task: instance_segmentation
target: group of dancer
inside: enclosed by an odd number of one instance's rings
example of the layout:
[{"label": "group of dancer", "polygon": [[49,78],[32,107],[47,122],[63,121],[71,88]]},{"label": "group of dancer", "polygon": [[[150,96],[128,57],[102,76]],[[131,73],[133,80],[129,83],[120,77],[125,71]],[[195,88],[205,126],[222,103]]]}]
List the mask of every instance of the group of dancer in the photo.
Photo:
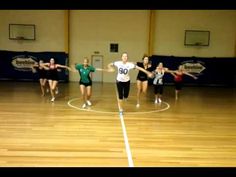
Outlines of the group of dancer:
[{"label": "group of dancer", "polygon": [[111,72],[115,72],[115,66],[117,69],[116,83],[117,89],[117,93],[119,110],[122,114],[123,110],[123,101],[127,99],[129,95],[130,89],[130,80],[129,71],[133,69],[139,70],[137,77],[137,101],[136,108],[140,107],[140,96],[142,93],[146,96],[148,85],[148,80],[151,79],[153,80],[153,85],[155,97],[154,102],[156,104],[160,104],[162,101],[163,88],[164,82],[163,78],[165,73],[168,73],[174,76],[175,90],[175,99],[178,99],[179,92],[183,85],[183,75],[187,75],[197,80],[197,77],[185,71],[182,65],[179,66],[178,70],[171,70],[163,66],[163,63],[159,63],[155,69],[151,63],[148,56],[144,55],[141,62],[128,62],[128,53],[122,53],[121,60],[116,61],[108,64],[107,69],[96,68],[89,64],[89,59],[85,57],[82,64],[75,64],[74,66],[70,67],[64,65],[56,64],[54,58],[51,58],[49,63],[44,63],[42,59],[36,64],[32,66],[34,72],[36,67],[38,69],[40,85],[43,97],[45,95],[45,91],[47,82],[48,80],[51,97],[51,102],[55,101],[55,94],[57,93],[58,77],[58,70],[63,69],[67,69],[72,72],[78,72],[80,76],[79,84],[80,86],[80,91],[83,99],[83,103],[82,108],[93,105],[90,100],[92,93],[92,86],[91,73],[97,71]]},{"label": "group of dancer", "polygon": [[123,53],[121,57],[121,61],[116,61],[107,65],[109,69],[108,72],[114,72],[114,67],[117,67],[118,73],[116,78],[116,82],[118,94],[119,100],[118,98],[119,111],[123,113],[123,100],[125,100],[129,97],[130,83],[129,70],[132,69],[138,69],[139,71],[138,75],[137,76],[137,102],[136,107],[140,107],[140,96],[142,92],[145,96],[146,95],[148,86],[148,79],[151,78],[153,79],[153,83],[154,89],[155,99],[154,103],[156,104],[162,102],[161,98],[163,93],[163,86],[164,84],[163,77],[165,73],[169,73],[173,75],[174,76],[175,88],[175,98],[178,99],[178,95],[180,90],[181,90],[183,83],[183,75],[187,75],[194,78],[195,79],[197,79],[197,77],[185,71],[183,66],[181,64],[178,69],[179,70],[169,70],[168,68],[164,67],[163,68],[163,63],[160,62],[156,68],[150,63],[148,55],[144,55],[142,59],[144,61],[140,62],[135,63],[137,64],[130,62],[128,62],[128,55],[127,53]]},{"label": "group of dancer", "polygon": [[[61,68],[71,70],[71,68],[67,66],[58,64],[55,63],[55,59],[53,58],[51,58],[49,62],[50,63],[44,63],[43,60],[39,60],[39,62],[32,65],[32,71],[35,72],[33,73],[38,72],[39,76],[40,88],[41,88],[42,96],[46,95],[45,94],[45,90],[50,90],[51,96],[51,100],[53,103],[55,99],[55,95],[58,94],[58,80],[59,82],[58,71],[59,73]],[[48,82],[48,86],[47,85]],[[49,86],[49,88],[47,87]]]}]

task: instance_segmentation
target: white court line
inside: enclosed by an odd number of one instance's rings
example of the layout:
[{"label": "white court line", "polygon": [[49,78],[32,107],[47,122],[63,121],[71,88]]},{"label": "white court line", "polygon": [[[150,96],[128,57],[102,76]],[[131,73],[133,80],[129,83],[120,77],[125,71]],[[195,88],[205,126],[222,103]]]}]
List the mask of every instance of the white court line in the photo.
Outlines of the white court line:
[{"label": "white court line", "polygon": [[[129,167],[134,167],[133,160],[132,161],[132,156],[128,140],[128,135],[127,137],[126,129],[123,116],[122,114],[119,115],[122,127],[122,130],[124,138],[126,151],[128,157],[128,161]],[[82,109],[72,105],[71,102],[79,98],[74,98],[76,99],[72,99],[67,102],[67,104],[71,107],[79,110],[90,111],[92,110],[86,109]],[[117,100],[118,102],[118,98],[117,96]],[[112,112],[107,112],[110,113]],[[106,111],[105,113],[107,113]],[[113,111],[112,113],[114,113]],[[116,111],[115,113],[117,113]],[[100,112],[101,114],[101,111]]]},{"label": "white court line", "polygon": [[[128,161],[129,167],[134,167],[134,165],[131,152],[130,148],[127,134],[124,120],[123,116],[123,112],[119,114],[121,116],[119,116],[120,118],[122,127],[123,133],[125,144],[126,152],[128,157]],[[117,89],[116,90],[117,102],[119,111],[120,111],[120,107],[118,101],[119,101]]]},{"label": "white court line", "polygon": [[[70,99],[67,103],[68,106],[74,108],[78,110],[92,112],[100,113],[105,114],[117,114],[117,112],[113,111],[102,111],[96,110],[91,108],[87,109],[82,108],[72,105],[72,101],[73,102],[77,100],[81,100],[83,98],[72,98],[74,99]],[[131,112],[125,112],[126,115],[141,114],[152,113],[161,112],[166,110],[170,108],[170,105],[166,102],[162,101],[162,104],[164,104],[167,106],[162,109],[156,110],[145,111]]]},{"label": "white court line", "polygon": [[120,118],[122,126],[123,134],[125,143],[126,151],[128,157],[128,161],[129,167],[134,167],[134,165],[131,152],[128,140],[128,136],[127,136],[125,124],[124,119],[122,114],[120,114]]}]

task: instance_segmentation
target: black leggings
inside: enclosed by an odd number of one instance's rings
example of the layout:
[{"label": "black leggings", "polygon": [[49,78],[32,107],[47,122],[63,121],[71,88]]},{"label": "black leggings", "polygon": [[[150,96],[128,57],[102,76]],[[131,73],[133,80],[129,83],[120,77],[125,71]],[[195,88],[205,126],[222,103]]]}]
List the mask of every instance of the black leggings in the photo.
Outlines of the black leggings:
[{"label": "black leggings", "polygon": [[117,88],[119,96],[119,100],[120,99],[126,98],[124,99],[128,98],[130,87],[130,81],[126,82],[122,82],[118,81],[115,83],[117,84]]},{"label": "black leggings", "polygon": [[183,85],[183,82],[182,81],[176,82],[175,80],[175,90],[181,90]]},{"label": "black leggings", "polygon": [[163,93],[163,85],[154,85],[154,94],[158,94],[162,95]]}]

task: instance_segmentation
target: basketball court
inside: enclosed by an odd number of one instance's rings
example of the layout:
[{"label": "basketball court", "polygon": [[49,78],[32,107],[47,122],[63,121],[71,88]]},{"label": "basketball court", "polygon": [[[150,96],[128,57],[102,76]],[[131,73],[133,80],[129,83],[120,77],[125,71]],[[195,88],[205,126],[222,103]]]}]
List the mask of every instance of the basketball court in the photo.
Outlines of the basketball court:
[{"label": "basketball court", "polygon": [[82,103],[78,82],[59,83],[59,93],[56,97],[55,102],[51,102],[49,92],[45,97],[40,96],[39,82],[20,82],[2,81],[0,87],[0,155],[0,166],[19,167],[29,166],[46,167],[54,166],[99,167],[144,167],[148,166],[155,167],[212,166],[235,166],[236,162],[235,154],[236,150],[236,88],[210,87],[184,87],[177,101],[174,96],[174,86],[164,86],[163,102],[159,104],[154,104],[153,88],[150,86],[146,97],[142,95],[140,107],[136,109],[136,84],[131,84],[130,96],[124,104],[124,115],[119,114],[116,96],[116,83],[93,83],[92,106],[86,109],[81,109]]}]

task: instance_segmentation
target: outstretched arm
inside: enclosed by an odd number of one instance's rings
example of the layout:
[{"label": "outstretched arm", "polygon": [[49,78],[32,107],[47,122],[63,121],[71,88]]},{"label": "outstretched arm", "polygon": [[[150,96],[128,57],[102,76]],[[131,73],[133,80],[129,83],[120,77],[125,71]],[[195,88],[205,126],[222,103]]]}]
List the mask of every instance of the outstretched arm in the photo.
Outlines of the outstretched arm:
[{"label": "outstretched arm", "polygon": [[108,67],[107,72],[114,72],[115,71],[113,63],[109,63],[107,67]]},{"label": "outstretched arm", "polygon": [[153,73],[146,70],[136,65],[136,67],[135,68],[147,74],[148,76],[148,77],[152,78],[153,77]]},{"label": "outstretched arm", "polygon": [[45,69],[45,70],[49,70],[49,63],[42,63],[39,65]]},{"label": "outstretched arm", "polygon": [[186,76],[187,75],[195,79],[197,79],[197,77],[185,71],[183,72]]},{"label": "outstretched arm", "polygon": [[36,67],[32,65],[31,68],[32,72],[35,73],[37,72],[35,68]]},{"label": "outstretched arm", "polygon": [[39,65],[36,61],[35,63],[30,66],[32,67],[39,67]]},{"label": "outstretched arm", "polygon": [[176,71],[174,70],[169,70],[165,72],[172,74],[171,75],[175,77],[176,77],[176,73],[175,75]]},{"label": "outstretched arm", "polygon": [[70,71],[71,71],[73,70],[69,67],[64,65],[57,64],[57,67],[67,69]]},{"label": "outstretched arm", "polygon": [[68,71],[74,72],[78,72],[78,70],[76,68],[77,63],[75,63],[75,64],[70,66],[70,70]]},{"label": "outstretched arm", "polygon": [[40,66],[39,65],[36,61],[35,63],[31,65],[32,72],[35,73],[37,72],[35,68]]},{"label": "outstretched arm", "polygon": [[163,67],[164,71],[168,73],[172,71],[167,68],[165,66],[164,69]]},{"label": "outstretched arm", "polygon": [[96,71],[101,71],[110,72],[114,72],[108,69],[98,68],[97,68],[96,67]]}]

